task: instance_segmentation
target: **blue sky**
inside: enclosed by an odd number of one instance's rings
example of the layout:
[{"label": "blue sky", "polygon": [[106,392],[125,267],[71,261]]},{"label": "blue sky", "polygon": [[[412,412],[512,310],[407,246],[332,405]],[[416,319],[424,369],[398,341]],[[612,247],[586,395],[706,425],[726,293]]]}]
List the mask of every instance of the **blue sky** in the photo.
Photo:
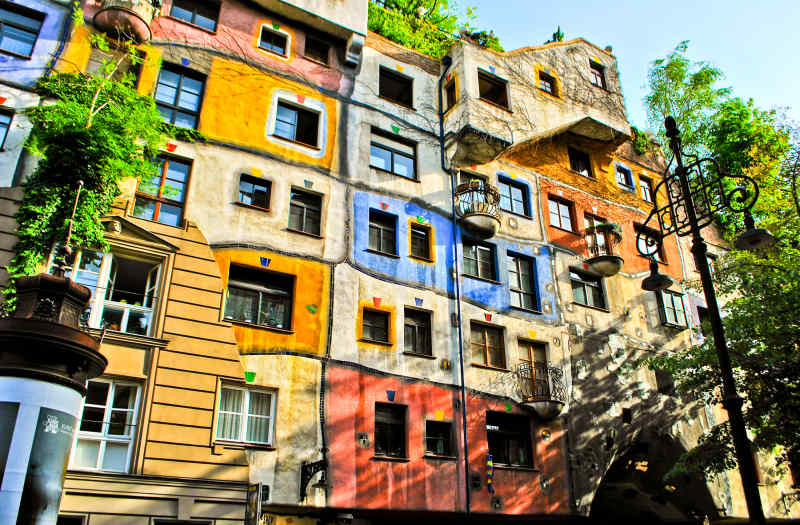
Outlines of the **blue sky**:
[{"label": "blue sky", "polygon": [[646,93],[646,76],[650,61],[667,55],[682,40],[689,40],[689,58],[710,62],[726,74],[720,85],[733,87],[736,97],[752,98],[760,108],[793,107],[788,114],[795,119],[800,118],[800,107],[796,95],[800,90],[800,32],[796,29],[800,18],[800,0],[708,0],[657,2],[650,0],[617,0],[607,1],[585,0],[460,0],[459,5],[477,7],[478,19],[472,24],[482,29],[494,29],[506,50],[544,43],[560,25],[567,39],[582,37],[601,48],[611,45],[618,62],[630,123],[646,128],[646,116],[642,99]]}]

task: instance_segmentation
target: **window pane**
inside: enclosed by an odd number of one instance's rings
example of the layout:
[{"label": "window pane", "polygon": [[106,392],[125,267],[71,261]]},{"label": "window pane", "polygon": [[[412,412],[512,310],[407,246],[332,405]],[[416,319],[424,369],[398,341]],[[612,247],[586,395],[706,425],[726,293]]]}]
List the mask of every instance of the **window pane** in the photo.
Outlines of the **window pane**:
[{"label": "window pane", "polygon": [[9,52],[21,55],[28,56],[32,54],[33,49],[37,36],[37,34],[6,25],[2,26],[2,38],[0,41],[0,49]]},{"label": "window pane", "polygon": [[282,104],[278,104],[277,113],[277,120],[284,122],[288,124],[297,124],[297,110],[289,107]]},{"label": "window pane", "polygon": [[148,335],[148,330],[150,322],[151,313],[130,310],[128,320],[124,332],[142,335]]},{"label": "window pane", "polygon": [[105,412],[105,409],[91,406],[85,406],[83,411],[80,428],[80,431],[101,433],[103,430],[103,420]]},{"label": "window pane", "polygon": [[75,450],[75,456],[73,460],[73,466],[79,468],[86,468],[93,469],[97,468],[97,463],[100,445],[100,441],[78,439]]},{"label": "window pane", "polygon": [[114,331],[123,331],[125,327],[123,325],[124,309],[122,308],[105,305],[101,317],[101,326]]},{"label": "window pane", "polygon": [[582,304],[588,304],[585,289],[583,283],[572,281],[573,298],[575,302]]},{"label": "window pane", "polygon": [[371,145],[370,158],[370,165],[383,170],[390,171],[391,165],[391,152],[388,151],[374,144]]},{"label": "window pane", "polygon": [[123,472],[127,470],[127,458],[129,443],[124,443],[106,442],[106,445],[101,469],[107,470]]},{"label": "window pane", "polygon": [[591,301],[590,305],[600,308],[604,308],[604,301],[601,288],[598,286],[591,286],[587,288],[589,288],[591,296]]},{"label": "window pane", "polygon": [[110,421],[108,427],[107,434],[112,435],[130,435],[132,429],[131,427],[134,415],[133,411],[125,410],[112,410]]},{"label": "window pane", "polygon": [[275,127],[275,135],[291,140],[294,140],[295,136],[295,125],[291,124],[278,120],[277,119]]},{"label": "window pane", "polygon": [[252,442],[267,443],[269,438],[269,425],[270,419],[261,417],[248,416],[247,421],[248,421],[247,425],[246,441]]},{"label": "window pane", "polygon": [[231,412],[241,413],[243,409],[244,392],[241,390],[227,388],[223,388],[220,403],[220,410]]},{"label": "window pane", "polygon": [[112,402],[112,408],[117,409],[134,409],[137,387],[129,385],[123,385],[115,384],[114,394],[114,398]]},{"label": "window pane", "polygon": [[394,154],[394,173],[400,176],[413,179],[415,178],[414,167],[414,159],[398,154]]},{"label": "window pane", "polygon": [[182,208],[178,206],[170,205],[162,203],[160,207],[158,222],[164,224],[172,226],[179,226],[182,215]]},{"label": "window pane", "polygon": [[155,214],[156,202],[151,200],[138,197],[136,197],[133,212],[133,216],[144,219],[149,220],[153,220]]},{"label": "window pane", "polygon": [[109,387],[109,383],[96,381],[89,381],[87,389],[87,394],[84,402],[89,405],[105,405],[107,402]]},{"label": "window pane", "polygon": [[261,295],[261,309],[259,316],[258,324],[270,326],[278,328],[288,328],[287,317],[288,317],[287,304],[283,298],[279,298],[263,293]]},{"label": "window pane", "polygon": [[258,292],[229,286],[225,312],[226,317],[241,321],[252,323],[256,322],[258,303]]},{"label": "window pane", "polygon": [[217,430],[217,438],[228,440],[239,440],[241,435],[241,416],[234,414],[220,413]]}]

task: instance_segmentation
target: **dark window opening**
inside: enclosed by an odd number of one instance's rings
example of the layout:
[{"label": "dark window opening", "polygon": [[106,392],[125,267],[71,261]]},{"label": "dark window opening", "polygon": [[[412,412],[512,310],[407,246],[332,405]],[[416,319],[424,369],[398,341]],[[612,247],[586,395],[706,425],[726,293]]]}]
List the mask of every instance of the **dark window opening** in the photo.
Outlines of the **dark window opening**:
[{"label": "dark window opening", "polygon": [[370,210],[369,219],[369,241],[368,245],[371,250],[387,254],[396,255],[397,251],[396,231],[397,229],[397,217],[374,210]]},{"label": "dark window opening", "polygon": [[551,196],[548,200],[550,225],[568,231],[573,231],[572,224],[572,202],[561,200]]},{"label": "dark window opening", "polygon": [[314,147],[318,147],[319,113],[282,102],[278,102],[274,135],[309,146]]},{"label": "dark window opening", "polygon": [[173,0],[171,9],[170,16],[200,27],[209,31],[215,32],[219,15],[220,5],[213,2],[188,0]]},{"label": "dark window opening", "polygon": [[426,449],[426,454],[445,456],[453,456],[452,435],[452,423],[441,421],[426,421],[425,443]]},{"label": "dark window opening", "polygon": [[605,67],[593,61],[590,61],[590,82],[594,85],[606,89],[605,72]]},{"label": "dark window opening", "polygon": [[557,97],[558,96],[556,84],[556,81],[554,77],[540,70],[539,75],[539,89],[549,94]]},{"label": "dark window opening", "polygon": [[630,191],[634,191],[634,184],[632,171],[628,168],[621,165],[616,165],[616,179],[619,185]]},{"label": "dark window opening", "polygon": [[706,307],[697,306],[697,313],[699,324],[699,332],[702,337],[709,337],[710,333],[710,319],[708,311]]},{"label": "dark window opening", "polygon": [[0,5],[0,51],[24,57],[31,57],[37,39],[45,18],[45,14],[23,6],[3,1]]},{"label": "dark window opening", "polygon": [[572,269],[569,272],[573,294],[573,299],[576,303],[597,308],[606,309],[606,304],[602,284],[602,278]]},{"label": "dark window opening", "polygon": [[505,369],[506,365],[503,332],[501,328],[480,323],[473,321],[471,324],[470,343],[472,354],[472,363]]},{"label": "dark window opening", "polygon": [[428,355],[432,355],[431,334],[431,316],[430,312],[423,311],[409,308],[405,308],[404,315],[404,348],[405,352]]},{"label": "dark window opening", "polygon": [[411,242],[410,247],[410,256],[427,260],[431,260],[431,244],[430,239],[431,231],[429,227],[416,224],[412,224],[410,228],[410,238]]},{"label": "dark window opening", "polygon": [[364,309],[362,315],[362,339],[387,343],[389,342],[389,312],[378,311],[369,309]]},{"label": "dark window opening", "polygon": [[9,132],[13,116],[13,113],[5,111],[0,110],[0,152],[4,149],[6,140]]},{"label": "dark window opening", "polygon": [[570,169],[588,178],[593,178],[590,159],[589,155],[587,153],[572,148],[568,148],[568,153],[570,164]]},{"label": "dark window opening", "polygon": [[305,43],[304,56],[318,62],[327,65],[329,64],[329,58],[331,46],[326,42],[310,35],[306,35]]},{"label": "dark window opening", "polygon": [[503,210],[525,216],[530,216],[527,188],[524,184],[502,178],[498,178],[498,187],[500,195],[499,207]]},{"label": "dark window opening", "polygon": [[457,96],[456,85],[455,80],[451,80],[444,88],[445,92],[445,112],[455,106],[457,102]]},{"label": "dark window opening", "polygon": [[479,91],[479,98],[507,109],[509,108],[507,89],[507,82],[495,76],[489,74],[482,71],[478,71]]},{"label": "dark window opening", "polygon": [[411,78],[401,75],[381,66],[379,73],[379,96],[386,99],[408,107],[413,107],[413,81]]},{"label": "dark window opening", "polygon": [[155,91],[154,96],[157,106],[165,121],[178,127],[196,129],[204,89],[205,75],[178,66],[164,63],[161,69]]},{"label": "dark window opening", "polygon": [[290,194],[289,229],[307,233],[314,235],[320,235],[321,227],[321,216],[322,196],[293,188]]},{"label": "dark window opening", "polygon": [[533,262],[530,258],[514,254],[507,254],[507,266],[509,278],[510,306],[535,311],[539,309],[535,285],[535,274]]},{"label": "dark window opening", "polygon": [[412,142],[401,139],[395,135],[380,132],[373,130],[371,135],[370,166],[380,170],[390,172],[412,180],[416,179],[416,145]]},{"label": "dark window opening", "polygon": [[263,49],[282,56],[287,56],[287,47],[288,37],[284,34],[273,31],[266,27],[262,27],[259,43],[259,48]]},{"label": "dark window opening", "polygon": [[652,181],[648,178],[640,176],[640,185],[641,189],[642,199],[647,202],[653,202],[653,188]]},{"label": "dark window opening", "polygon": [[533,467],[530,420],[528,417],[494,412],[486,412],[486,427],[489,453],[492,457],[494,464],[525,467]]},{"label": "dark window opening", "polygon": [[225,317],[229,319],[286,330],[290,330],[295,276],[263,270],[231,265],[228,282],[228,294],[225,309]]},{"label": "dark window opening", "polygon": [[386,456],[400,458],[406,458],[406,407],[402,405],[394,405],[375,403],[375,420],[374,453],[377,456]]},{"label": "dark window opening", "polygon": [[160,157],[160,173],[148,181],[141,180],[138,184],[133,212],[133,216],[172,226],[179,226],[183,218],[183,209],[191,167],[190,163],[167,157]]},{"label": "dark window opening", "polygon": [[239,202],[249,205],[265,209],[269,209],[270,204],[271,182],[263,179],[244,174],[240,176],[239,193]]},{"label": "dark window opening", "polygon": [[476,243],[470,240],[464,240],[462,244],[463,250],[463,260],[464,274],[475,277],[491,280],[496,280],[495,255],[495,250],[494,246]]}]

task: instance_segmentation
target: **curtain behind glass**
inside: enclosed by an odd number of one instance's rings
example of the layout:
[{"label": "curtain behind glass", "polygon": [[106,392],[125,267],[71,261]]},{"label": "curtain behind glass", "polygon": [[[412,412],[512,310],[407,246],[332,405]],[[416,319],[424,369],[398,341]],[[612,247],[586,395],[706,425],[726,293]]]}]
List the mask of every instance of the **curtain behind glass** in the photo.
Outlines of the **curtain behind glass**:
[{"label": "curtain behind glass", "polygon": [[244,392],[240,390],[228,389],[223,388],[220,400],[219,412],[219,419],[217,429],[217,436],[219,439],[232,440],[241,440],[241,418],[243,410],[243,400]]}]

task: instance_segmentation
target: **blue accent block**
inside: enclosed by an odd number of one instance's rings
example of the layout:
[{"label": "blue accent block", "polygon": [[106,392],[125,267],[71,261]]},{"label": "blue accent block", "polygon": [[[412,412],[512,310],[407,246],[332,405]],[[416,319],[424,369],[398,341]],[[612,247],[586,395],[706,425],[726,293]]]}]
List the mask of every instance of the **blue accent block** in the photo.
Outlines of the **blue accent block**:
[{"label": "blue accent block", "polygon": [[188,67],[190,63],[190,60],[187,58],[183,58],[181,59],[181,63],[184,67]]},{"label": "blue accent block", "polygon": [[423,304],[423,299],[421,298],[415,298],[415,304],[417,307],[421,307]]},{"label": "blue accent block", "polygon": [[270,265],[271,261],[271,259],[266,257],[260,257],[260,263],[262,266],[267,267]]},{"label": "blue accent block", "polygon": [[396,392],[392,390],[387,390],[386,392],[388,401],[393,402],[394,402],[395,398]]}]

